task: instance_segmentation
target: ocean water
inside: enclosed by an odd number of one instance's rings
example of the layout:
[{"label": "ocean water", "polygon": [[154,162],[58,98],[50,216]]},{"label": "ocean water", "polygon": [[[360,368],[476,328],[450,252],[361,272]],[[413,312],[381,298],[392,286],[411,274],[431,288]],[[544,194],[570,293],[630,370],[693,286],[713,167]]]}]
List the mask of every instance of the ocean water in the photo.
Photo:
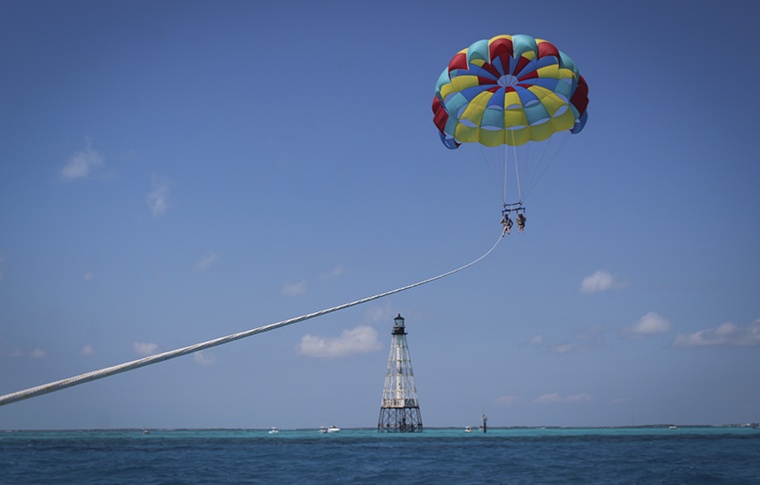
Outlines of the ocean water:
[{"label": "ocean water", "polygon": [[76,431],[0,431],[0,484],[427,484],[760,484],[760,431],[752,428],[694,428],[516,429],[489,429],[487,434],[456,429],[429,429],[417,434],[379,434],[373,429],[345,429],[338,433],[322,434],[315,430],[282,430],[276,435],[265,430],[151,430],[147,435],[140,430]]}]

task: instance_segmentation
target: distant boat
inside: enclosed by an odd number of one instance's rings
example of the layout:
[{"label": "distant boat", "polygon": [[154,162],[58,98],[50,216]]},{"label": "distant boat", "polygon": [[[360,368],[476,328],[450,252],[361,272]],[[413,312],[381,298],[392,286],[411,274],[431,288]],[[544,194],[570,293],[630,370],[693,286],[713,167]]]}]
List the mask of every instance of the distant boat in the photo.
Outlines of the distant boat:
[{"label": "distant boat", "polygon": [[464,430],[465,432],[470,433],[472,432],[472,427],[470,426],[466,426]]},{"label": "distant boat", "polygon": [[279,433],[279,432],[278,428],[274,427],[272,427],[269,431],[268,433],[271,434],[275,434]]},{"label": "distant boat", "polygon": [[340,432],[341,430],[341,429],[333,425],[332,425],[328,428],[327,429],[327,433],[333,433]]}]

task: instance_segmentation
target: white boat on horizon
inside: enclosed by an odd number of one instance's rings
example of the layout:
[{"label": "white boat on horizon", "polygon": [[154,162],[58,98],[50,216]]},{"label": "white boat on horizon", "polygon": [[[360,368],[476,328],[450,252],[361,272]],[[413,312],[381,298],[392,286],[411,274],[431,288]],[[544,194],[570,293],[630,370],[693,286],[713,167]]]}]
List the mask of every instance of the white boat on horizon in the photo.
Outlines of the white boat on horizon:
[{"label": "white boat on horizon", "polygon": [[341,429],[333,425],[332,425],[328,428],[322,425],[320,428],[320,433],[332,433],[339,432],[342,430]]},{"label": "white boat on horizon", "polygon": [[269,431],[268,433],[271,434],[275,434],[279,433],[279,432],[278,428],[274,427],[272,427]]}]

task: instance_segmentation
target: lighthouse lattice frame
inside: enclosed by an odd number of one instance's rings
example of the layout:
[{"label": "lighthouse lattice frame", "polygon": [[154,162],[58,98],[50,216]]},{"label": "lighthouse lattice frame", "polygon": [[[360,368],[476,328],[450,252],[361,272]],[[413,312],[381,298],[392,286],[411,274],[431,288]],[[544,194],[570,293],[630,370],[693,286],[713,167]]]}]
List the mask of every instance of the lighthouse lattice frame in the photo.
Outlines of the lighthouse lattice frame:
[{"label": "lighthouse lattice frame", "polygon": [[423,427],[409,351],[406,338],[406,332],[403,317],[399,314],[394,320],[391,346],[378,423],[378,432],[423,432]]}]

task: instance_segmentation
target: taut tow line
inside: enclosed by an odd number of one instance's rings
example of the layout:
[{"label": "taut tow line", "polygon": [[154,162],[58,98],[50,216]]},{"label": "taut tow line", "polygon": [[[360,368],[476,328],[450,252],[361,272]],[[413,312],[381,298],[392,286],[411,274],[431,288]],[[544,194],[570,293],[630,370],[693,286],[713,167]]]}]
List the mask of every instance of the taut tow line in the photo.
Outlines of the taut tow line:
[{"label": "taut tow line", "polygon": [[453,270],[425,280],[389,291],[326,309],[222,337],[177,349],[153,355],[140,359],[86,373],[80,375],[0,396],[0,406],[34,397],[110,376],[161,362],[228,343],[261,333],[276,329],[375,300],[397,293],[417,287],[459,272],[477,263],[489,255],[497,246],[502,238],[500,236],[494,245],[484,254],[472,262]]}]

